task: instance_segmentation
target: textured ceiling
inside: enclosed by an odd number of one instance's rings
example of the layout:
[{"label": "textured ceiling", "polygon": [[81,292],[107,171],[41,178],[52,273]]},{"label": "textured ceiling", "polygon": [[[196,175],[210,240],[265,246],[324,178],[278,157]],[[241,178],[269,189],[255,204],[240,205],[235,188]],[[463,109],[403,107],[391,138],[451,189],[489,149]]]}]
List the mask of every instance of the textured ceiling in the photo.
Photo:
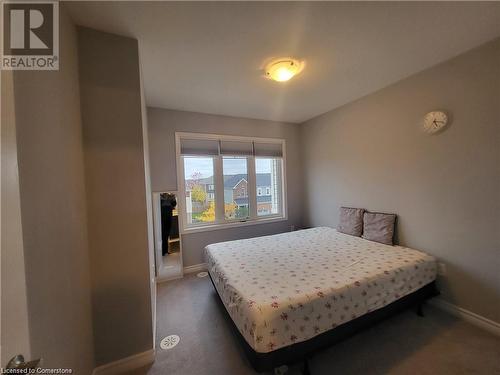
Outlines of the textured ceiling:
[{"label": "textured ceiling", "polygon": [[[295,122],[301,122],[373,92],[401,79],[459,54],[494,38],[500,36],[500,3],[455,2],[398,2],[329,2],[292,3],[288,2],[208,2],[196,3],[150,2],[77,2],[66,4],[77,24],[101,30],[134,37],[139,40],[147,104],[158,107],[243,117]],[[276,83],[263,77],[262,67],[271,57],[291,56],[306,60],[306,67],[300,75],[286,83]]]}]

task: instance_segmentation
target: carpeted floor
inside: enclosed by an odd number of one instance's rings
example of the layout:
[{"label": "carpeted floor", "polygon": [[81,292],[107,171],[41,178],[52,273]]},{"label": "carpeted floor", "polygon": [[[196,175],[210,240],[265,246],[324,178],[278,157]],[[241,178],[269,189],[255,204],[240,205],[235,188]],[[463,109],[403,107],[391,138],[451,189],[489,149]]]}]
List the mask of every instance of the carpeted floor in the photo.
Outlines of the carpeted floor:
[{"label": "carpeted floor", "polygon": [[[459,374],[500,374],[500,339],[465,322],[454,318],[430,306],[425,307],[425,318],[420,318],[411,310],[393,317],[353,337],[318,354],[311,360],[310,368],[313,375],[340,374],[429,374],[436,375]],[[157,348],[156,361],[152,366],[135,371],[129,375],[156,375],[165,374],[200,375],[204,374],[231,375],[255,374],[246,361],[229,322],[208,277],[199,279],[193,274],[184,278],[160,285],[158,290],[157,331]],[[160,350],[158,341],[170,334],[178,334],[181,338],[180,343],[172,350]],[[300,374],[299,366],[289,367],[287,374]]]}]

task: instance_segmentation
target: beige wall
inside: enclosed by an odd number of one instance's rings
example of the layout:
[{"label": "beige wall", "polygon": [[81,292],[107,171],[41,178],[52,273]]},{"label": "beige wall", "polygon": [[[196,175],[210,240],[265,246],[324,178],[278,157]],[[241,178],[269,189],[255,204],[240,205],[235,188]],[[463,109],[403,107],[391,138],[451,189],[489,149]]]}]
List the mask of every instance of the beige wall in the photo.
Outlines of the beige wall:
[{"label": "beige wall", "polygon": [[19,180],[15,109],[13,71],[1,71],[1,104],[0,108],[1,114],[1,197],[0,201],[1,211],[1,330],[1,356],[0,363],[5,364],[15,355],[23,353],[27,358],[31,358],[28,315],[27,290],[25,275],[24,246],[23,247]]},{"label": "beige wall", "polygon": [[[301,129],[305,147],[306,214],[309,225],[337,225],[338,208],[343,205],[399,214],[398,235],[401,244],[429,252],[447,263],[447,275],[440,278],[440,287],[446,300],[493,320],[500,322],[500,90],[500,38],[492,42],[347,105],[306,122]],[[419,123],[425,113],[435,109],[445,109],[451,113],[452,121],[450,127],[440,134],[428,135],[422,132]]]},{"label": "beige wall", "polygon": [[153,343],[151,320],[152,316],[148,248],[148,240],[144,153],[138,49],[137,40],[84,28],[80,28],[78,33],[80,72],[81,106],[82,110],[89,239],[96,362],[100,365],[152,349]]},{"label": "beige wall", "polygon": [[84,170],[76,40],[76,29],[61,6],[60,27],[60,57],[61,63],[59,71],[15,71],[14,76],[15,108],[23,238],[24,245],[31,351],[31,358],[43,357],[45,367],[70,367],[78,374],[90,374],[94,365],[88,251],[84,180]]},{"label": "beige wall", "polygon": [[299,127],[295,124],[229,117],[171,110],[156,108],[148,108],[149,143],[150,153],[152,191],[178,191],[176,169],[175,132],[194,132],[227,135],[251,136],[286,139],[287,164],[286,168],[288,193],[288,220],[279,222],[189,234],[183,236],[183,255],[184,267],[204,262],[201,250],[208,244],[216,242],[272,234],[290,230],[290,225],[302,225],[302,204],[303,198],[302,189]]}]

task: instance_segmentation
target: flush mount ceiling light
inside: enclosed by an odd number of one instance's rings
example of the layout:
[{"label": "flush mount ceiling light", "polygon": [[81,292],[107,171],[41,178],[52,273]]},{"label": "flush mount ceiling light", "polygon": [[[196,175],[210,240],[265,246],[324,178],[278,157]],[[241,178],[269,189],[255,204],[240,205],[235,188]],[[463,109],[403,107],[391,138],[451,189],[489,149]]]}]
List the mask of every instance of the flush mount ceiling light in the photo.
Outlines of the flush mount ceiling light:
[{"label": "flush mount ceiling light", "polygon": [[265,72],[267,77],[275,81],[284,82],[289,80],[302,71],[303,67],[303,63],[295,59],[287,58],[281,58],[283,59],[272,60],[265,68]]}]

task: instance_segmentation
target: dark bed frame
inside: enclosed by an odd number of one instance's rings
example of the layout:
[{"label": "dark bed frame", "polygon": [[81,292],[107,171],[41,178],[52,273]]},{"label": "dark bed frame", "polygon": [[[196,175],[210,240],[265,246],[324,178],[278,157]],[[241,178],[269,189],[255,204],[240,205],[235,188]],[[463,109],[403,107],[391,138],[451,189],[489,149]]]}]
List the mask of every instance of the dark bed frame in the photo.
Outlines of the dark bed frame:
[{"label": "dark bed frame", "polygon": [[308,360],[317,352],[343,340],[353,335],[358,332],[371,326],[384,319],[409,308],[414,307],[419,316],[423,316],[423,312],[422,307],[426,300],[439,294],[434,281],[428,284],[416,291],[389,304],[382,308],[366,314],[323,333],[308,340],[278,349],[268,353],[260,353],[251,348],[239,331],[229,314],[221,298],[209,272],[210,278],[224,310],[232,324],[242,347],[252,367],[258,372],[270,371],[277,367],[284,365],[289,365],[302,362],[304,365],[302,373],[306,375],[310,374],[308,364]]}]

